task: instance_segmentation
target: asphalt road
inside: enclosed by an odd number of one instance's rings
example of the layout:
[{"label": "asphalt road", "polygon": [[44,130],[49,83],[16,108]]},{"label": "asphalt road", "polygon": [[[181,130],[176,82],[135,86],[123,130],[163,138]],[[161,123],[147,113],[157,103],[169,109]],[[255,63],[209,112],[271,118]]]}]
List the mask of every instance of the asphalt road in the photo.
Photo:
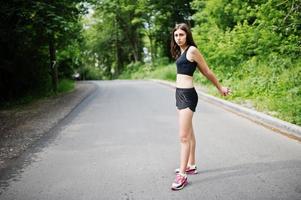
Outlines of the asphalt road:
[{"label": "asphalt road", "polygon": [[181,191],[171,191],[170,186],[175,176],[173,172],[179,163],[179,149],[177,119],[174,96],[174,89],[164,85],[146,81],[97,81],[98,89],[84,101],[64,120],[36,145],[17,160],[11,163],[11,168],[2,173],[0,183],[0,199],[44,200],[62,199],[66,200],[113,199],[162,199],[209,200],[213,199],[238,200],[301,200],[301,146],[300,142],[290,139],[225,110],[200,100],[194,118],[194,126],[197,143],[197,162],[199,175],[189,175],[189,185]]}]

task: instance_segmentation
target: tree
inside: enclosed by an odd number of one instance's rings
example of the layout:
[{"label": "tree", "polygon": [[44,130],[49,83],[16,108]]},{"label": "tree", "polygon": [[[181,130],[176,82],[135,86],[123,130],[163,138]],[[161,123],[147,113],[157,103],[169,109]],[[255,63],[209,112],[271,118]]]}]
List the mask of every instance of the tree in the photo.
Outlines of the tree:
[{"label": "tree", "polygon": [[140,19],[141,12],[139,12],[136,5],[136,1],[132,0],[121,1],[117,0],[112,1],[104,0],[97,3],[94,8],[95,12],[91,20],[93,22],[91,26],[87,31],[87,50],[93,59],[91,64],[99,68],[104,72],[105,76],[111,77],[111,78],[119,74],[123,69],[124,65],[128,64],[131,62],[138,62],[142,61],[141,51],[142,53],[142,42],[141,29],[143,25]]},{"label": "tree", "polygon": [[56,54],[64,49],[66,51],[70,43],[76,42],[80,37],[80,31],[81,27],[79,20],[80,15],[85,12],[85,7],[81,0],[43,1],[32,1],[13,0],[1,3],[0,15],[2,16],[0,22],[0,37],[1,35],[0,44],[1,48],[0,61],[0,88],[2,93],[1,97],[1,101],[12,99],[24,95],[31,95],[35,93],[49,92],[49,72],[51,72],[53,85],[53,90],[56,91],[57,85],[57,65],[52,64],[60,62]]}]

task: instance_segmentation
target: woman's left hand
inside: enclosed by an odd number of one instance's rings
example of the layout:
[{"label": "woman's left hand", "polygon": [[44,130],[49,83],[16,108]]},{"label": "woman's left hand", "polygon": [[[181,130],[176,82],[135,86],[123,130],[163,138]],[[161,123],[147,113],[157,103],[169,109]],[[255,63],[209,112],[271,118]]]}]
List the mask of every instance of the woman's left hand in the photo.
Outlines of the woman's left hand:
[{"label": "woman's left hand", "polygon": [[219,90],[219,91],[222,96],[226,96],[230,94],[231,92],[231,91],[228,87],[224,87],[222,86]]}]

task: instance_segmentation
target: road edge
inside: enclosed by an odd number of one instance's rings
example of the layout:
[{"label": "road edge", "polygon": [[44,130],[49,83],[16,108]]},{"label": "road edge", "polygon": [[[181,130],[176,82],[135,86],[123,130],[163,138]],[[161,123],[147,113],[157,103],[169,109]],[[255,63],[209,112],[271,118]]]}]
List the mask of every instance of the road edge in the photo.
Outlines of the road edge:
[{"label": "road edge", "polygon": [[[51,97],[48,99],[42,99],[36,102],[43,102],[49,100],[56,99],[55,103],[51,104],[51,107],[47,107],[43,105],[38,104],[41,109],[40,113],[34,114],[33,118],[27,120],[22,122],[24,124],[29,123],[33,123],[33,128],[28,128],[25,125],[25,129],[21,128],[17,126],[13,128],[9,131],[20,134],[15,134],[10,138],[13,138],[12,141],[7,141],[3,140],[2,143],[3,146],[0,146],[3,151],[0,160],[0,172],[9,166],[15,160],[19,158],[22,154],[33,146],[37,143],[57,126],[66,118],[86,99],[92,95],[97,90],[97,85],[91,81],[78,81],[74,90],[59,95],[55,97]],[[58,114],[46,115],[51,112]],[[14,143],[15,139],[19,142]],[[42,112],[47,114],[40,114]],[[60,107],[56,107],[59,105],[60,103]],[[26,134],[26,137],[22,136]],[[9,155],[10,152],[13,155]],[[11,151],[8,149],[12,149]]]}]

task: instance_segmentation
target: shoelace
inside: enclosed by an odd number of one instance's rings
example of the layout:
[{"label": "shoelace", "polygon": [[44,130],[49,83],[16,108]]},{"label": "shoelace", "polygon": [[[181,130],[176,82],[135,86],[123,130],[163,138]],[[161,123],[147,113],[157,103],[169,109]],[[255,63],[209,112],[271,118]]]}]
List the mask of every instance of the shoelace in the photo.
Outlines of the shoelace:
[{"label": "shoelace", "polygon": [[177,174],[176,177],[176,178],[175,182],[178,183],[182,182],[182,179],[185,179],[185,177],[180,175],[181,174]]}]

